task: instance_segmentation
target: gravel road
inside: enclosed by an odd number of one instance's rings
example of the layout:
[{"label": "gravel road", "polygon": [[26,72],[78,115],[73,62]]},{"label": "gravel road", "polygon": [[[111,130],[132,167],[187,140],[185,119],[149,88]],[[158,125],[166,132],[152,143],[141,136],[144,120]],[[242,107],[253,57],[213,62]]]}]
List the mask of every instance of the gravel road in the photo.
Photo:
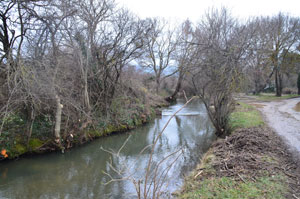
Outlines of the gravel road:
[{"label": "gravel road", "polygon": [[295,98],[291,99],[269,102],[255,102],[255,104],[260,104],[263,106],[256,106],[262,113],[270,127],[274,129],[286,142],[292,151],[296,152],[299,159],[300,155],[300,113],[295,110],[296,105],[300,102],[300,98]]}]

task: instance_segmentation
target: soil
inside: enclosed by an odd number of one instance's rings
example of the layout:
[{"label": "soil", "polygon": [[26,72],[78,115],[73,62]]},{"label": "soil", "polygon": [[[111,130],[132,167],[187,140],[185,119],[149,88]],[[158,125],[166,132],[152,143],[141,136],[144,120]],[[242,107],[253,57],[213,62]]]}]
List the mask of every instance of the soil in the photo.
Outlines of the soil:
[{"label": "soil", "polygon": [[[215,156],[211,162],[212,166],[216,172],[214,175],[221,177],[225,176],[234,178],[239,181],[249,180],[254,181],[259,177],[268,175],[273,176],[280,174],[280,173],[286,176],[287,182],[291,190],[287,198],[300,198],[300,169],[291,154],[282,140],[273,130],[268,127],[255,127],[251,128],[236,130],[235,133],[225,139],[220,139],[213,145],[212,149]],[[211,173],[203,172],[203,175],[201,175],[200,180],[209,178]]]}]

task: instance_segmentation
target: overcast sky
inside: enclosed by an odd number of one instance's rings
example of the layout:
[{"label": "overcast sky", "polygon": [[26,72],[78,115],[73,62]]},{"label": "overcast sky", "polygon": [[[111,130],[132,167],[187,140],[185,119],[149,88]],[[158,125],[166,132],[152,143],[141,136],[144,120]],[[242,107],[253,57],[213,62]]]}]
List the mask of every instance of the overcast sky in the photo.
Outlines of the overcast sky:
[{"label": "overcast sky", "polygon": [[288,13],[294,16],[300,16],[300,0],[116,0],[121,7],[123,5],[128,8],[139,16],[143,18],[148,17],[163,17],[169,20],[179,22],[184,20],[188,18],[193,22],[197,22],[200,17],[205,11],[211,7],[220,8],[218,7],[224,6],[228,8],[231,12],[233,16],[238,17],[242,19],[248,18],[249,16],[268,15],[272,15],[276,14],[280,11],[286,13]]}]

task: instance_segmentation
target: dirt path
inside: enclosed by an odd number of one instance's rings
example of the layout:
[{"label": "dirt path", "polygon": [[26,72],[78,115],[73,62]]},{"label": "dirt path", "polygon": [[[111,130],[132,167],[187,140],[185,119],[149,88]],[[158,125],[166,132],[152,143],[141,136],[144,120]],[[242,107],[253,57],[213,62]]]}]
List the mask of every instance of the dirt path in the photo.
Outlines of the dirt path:
[{"label": "dirt path", "polygon": [[295,98],[291,99],[277,101],[267,102],[255,102],[253,101],[249,104],[254,104],[262,113],[270,127],[274,129],[286,142],[292,151],[300,158],[300,112],[298,112],[294,109],[296,104],[300,102],[300,98]]}]

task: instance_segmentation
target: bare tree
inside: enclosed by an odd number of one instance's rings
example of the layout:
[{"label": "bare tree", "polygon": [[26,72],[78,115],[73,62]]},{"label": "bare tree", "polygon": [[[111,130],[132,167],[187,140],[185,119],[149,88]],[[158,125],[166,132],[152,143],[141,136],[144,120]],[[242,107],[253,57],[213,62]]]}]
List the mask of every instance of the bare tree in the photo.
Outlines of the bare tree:
[{"label": "bare tree", "polygon": [[61,117],[63,105],[61,103],[61,98],[63,94],[63,85],[58,85],[58,74],[61,65],[60,61],[60,57],[62,54],[60,50],[60,45],[62,42],[62,23],[67,17],[72,16],[76,11],[68,8],[68,4],[65,2],[62,3],[53,1],[45,1],[41,3],[43,4],[35,5],[32,7],[27,7],[27,11],[36,19],[35,24],[31,25],[33,29],[47,30],[49,34],[47,34],[49,41],[50,41],[49,46],[51,50],[45,58],[48,59],[50,65],[48,67],[45,71],[52,79],[48,82],[48,86],[51,90],[50,95],[56,107],[54,137],[55,135],[56,142],[60,144],[61,140],[61,135],[60,131],[61,127]]},{"label": "bare tree", "polygon": [[25,11],[25,5],[32,3],[29,1],[25,2],[21,1],[1,1],[0,4],[1,11],[0,12],[0,19],[1,23],[0,28],[0,76],[1,88],[0,92],[1,110],[2,123],[0,129],[0,136],[1,134],[5,119],[9,114],[9,112],[13,112],[19,108],[24,99],[22,96],[18,95],[22,87],[21,81],[23,77],[20,70],[25,69],[21,65],[21,51],[26,31],[26,25],[30,20],[30,16]]},{"label": "bare tree", "polygon": [[[0,50],[0,63],[2,64],[3,60],[6,59],[6,63],[12,62],[13,60],[13,54],[14,48],[17,49],[17,55],[19,55],[20,51],[23,41],[25,31],[24,28],[24,21],[25,17],[23,15],[22,10],[22,6],[21,2],[17,1],[1,1],[0,6],[1,9],[0,14],[1,25],[0,28],[0,40],[2,47]],[[12,67],[12,63],[6,65]],[[18,44],[17,42],[18,38],[20,38]],[[17,13],[16,15],[13,13]]]},{"label": "bare tree", "polygon": [[97,50],[97,42],[99,34],[103,34],[105,30],[101,30],[101,25],[111,19],[113,10],[115,5],[114,5],[113,1],[107,0],[102,0],[96,1],[98,0],[85,1],[78,1],[77,7],[81,21],[85,24],[83,28],[85,31],[86,40],[84,42],[82,39],[78,41],[80,44],[82,49],[83,45],[85,45],[85,52],[80,52],[85,54],[85,59],[83,60],[83,56],[79,55],[81,58],[79,63],[82,73],[82,77],[84,84],[84,103],[86,107],[88,114],[91,110],[90,97],[88,90],[88,75],[91,69],[92,65],[98,65],[97,58],[98,53]]},{"label": "bare tree", "polygon": [[193,74],[191,78],[191,83],[194,87],[195,91],[203,102],[207,110],[209,116],[216,130],[216,135],[221,136],[227,135],[230,131],[230,128],[228,124],[229,116],[234,108],[233,94],[239,86],[242,62],[243,63],[246,57],[249,44],[249,39],[253,33],[249,32],[244,25],[239,25],[237,21],[230,16],[225,8],[220,9],[222,10],[213,10],[205,15],[205,17],[200,23],[195,32],[197,50],[197,54],[192,58],[197,60],[194,66]]},{"label": "bare tree", "polygon": [[296,45],[299,41],[299,29],[300,23],[299,18],[290,17],[290,16],[279,13],[278,15],[271,18],[264,19],[265,23],[264,24],[267,28],[267,32],[265,33],[271,43],[270,55],[273,67],[275,77],[276,95],[278,97],[282,95],[282,90],[283,86],[282,81],[282,64],[286,58],[289,51],[296,49]]},{"label": "bare tree", "polygon": [[[145,35],[147,35],[148,30],[145,22],[136,18],[127,10],[121,10],[113,19],[113,24],[110,25],[113,29],[106,34],[103,39],[99,46],[100,53],[99,54],[98,61],[99,65],[102,70],[102,77],[104,80],[103,90],[105,95],[106,106],[110,106],[111,100],[115,95],[116,90],[124,67],[132,61],[138,58],[141,54],[141,50],[143,46],[144,42]],[[98,75],[100,71],[96,71],[96,75]]]},{"label": "bare tree", "polygon": [[179,28],[177,35],[177,47],[175,52],[173,55],[174,60],[176,60],[177,70],[177,81],[174,92],[173,91],[172,95],[166,98],[167,101],[172,101],[176,100],[176,97],[182,86],[182,84],[186,74],[190,69],[194,60],[190,58],[195,56],[192,54],[195,53],[195,46],[193,42],[193,28],[191,22],[187,19]]},{"label": "bare tree", "polygon": [[[1,87],[0,98],[1,130],[5,125],[8,117],[15,115],[22,118],[26,131],[25,136],[29,142],[33,131],[37,133],[34,123],[47,121],[47,130],[44,134],[56,141],[56,146],[62,149],[67,135],[74,134],[83,139],[87,138],[85,128],[95,128],[96,120],[103,119],[111,122],[118,119],[111,106],[115,99],[127,90],[131,89],[121,81],[124,68],[134,60],[141,56],[143,47],[151,29],[149,22],[138,18],[125,9],[117,9],[114,1],[106,0],[91,0],[81,1],[75,0],[59,1],[41,0],[39,1],[1,1],[1,13],[0,47],[1,63],[0,77]],[[135,92],[130,92],[134,97]]]},{"label": "bare tree", "polygon": [[175,64],[172,59],[175,52],[177,43],[175,39],[175,31],[170,29],[166,29],[166,22],[158,19],[148,19],[151,26],[151,30],[148,36],[145,41],[144,52],[142,58],[139,59],[139,63],[142,67],[147,68],[154,72],[155,78],[156,87],[155,89],[157,94],[162,80],[175,74],[178,71],[171,68],[171,66]]},{"label": "bare tree", "polygon": [[245,81],[250,80],[250,86],[253,88],[252,91],[254,94],[258,94],[265,88],[271,84],[271,78],[273,74],[272,65],[269,54],[267,53],[270,48],[270,43],[265,33],[265,26],[261,19],[262,18],[254,18],[247,24],[247,28],[249,32],[254,32],[253,37],[249,39],[250,45],[248,49],[249,53],[248,58],[245,63],[246,67],[244,69],[244,76]]}]

